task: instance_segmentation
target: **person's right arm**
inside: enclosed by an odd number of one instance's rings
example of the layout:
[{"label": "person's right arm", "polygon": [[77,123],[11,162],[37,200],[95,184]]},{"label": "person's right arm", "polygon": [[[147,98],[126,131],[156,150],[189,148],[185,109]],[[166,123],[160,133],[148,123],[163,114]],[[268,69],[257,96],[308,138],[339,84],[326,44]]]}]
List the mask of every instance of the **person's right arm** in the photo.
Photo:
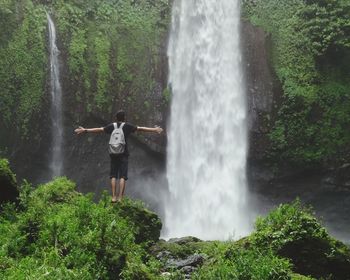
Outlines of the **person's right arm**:
[{"label": "person's right arm", "polygon": [[157,126],[152,128],[150,127],[137,127],[137,131],[146,132],[156,133],[160,134],[164,131],[163,130],[161,127]]},{"label": "person's right arm", "polygon": [[85,128],[80,126],[76,130],[75,128],[75,132],[76,134],[89,133],[99,133],[104,132],[104,128]]}]

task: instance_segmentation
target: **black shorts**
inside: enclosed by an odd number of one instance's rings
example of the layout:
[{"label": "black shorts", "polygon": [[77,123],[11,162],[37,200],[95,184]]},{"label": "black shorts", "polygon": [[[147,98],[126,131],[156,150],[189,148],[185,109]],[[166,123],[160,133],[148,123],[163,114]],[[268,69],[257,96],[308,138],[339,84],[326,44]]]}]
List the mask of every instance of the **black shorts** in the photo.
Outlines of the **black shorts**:
[{"label": "black shorts", "polygon": [[110,167],[110,178],[118,178],[116,179],[124,178],[126,181],[128,178],[128,157],[124,155],[110,155],[111,162]]}]

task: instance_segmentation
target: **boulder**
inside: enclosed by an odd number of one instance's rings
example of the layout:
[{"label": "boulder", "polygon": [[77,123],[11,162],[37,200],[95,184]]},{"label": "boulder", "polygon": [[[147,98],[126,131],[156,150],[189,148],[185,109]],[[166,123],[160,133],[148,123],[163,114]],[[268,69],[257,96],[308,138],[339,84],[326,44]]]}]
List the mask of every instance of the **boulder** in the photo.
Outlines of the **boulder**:
[{"label": "boulder", "polygon": [[160,219],[154,212],[150,211],[144,207],[141,203],[137,204],[133,203],[126,198],[119,206],[118,212],[120,216],[127,219],[131,223],[132,223],[135,230],[135,243],[154,243],[158,241],[160,236],[160,232],[162,227],[162,223]]},{"label": "boulder", "polygon": [[346,280],[350,279],[350,249],[343,243],[332,238],[315,217],[311,209],[302,206],[299,200],[289,204],[281,205],[277,208],[269,213],[268,217],[258,219],[256,226],[256,231],[250,237],[252,244],[263,250],[271,249],[278,255],[288,259],[294,264],[294,271],[303,275],[310,275],[318,279],[322,278],[327,279],[342,280]]},{"label": "boulder", "polygon": [[170,243],[174,243],[180,245],[184,245],[191,242],[201,242],[201,240],[199,238],[191,236],[187,236],[187,237],[176,238],[172,238],[167,241]]},{"label": "boulder", "polygon": [[[189,271],[192,272],[193,270],[193,268],[197,267],[203,264],[204,260],[207,258],[206,255],[202,254],[194,254],[182,259],[175,259],[171,258],[167,260],[166,265],[167,268],[171,268],[182,269],[185,271]],[[190,269],[188,268],[191,267]]]}]

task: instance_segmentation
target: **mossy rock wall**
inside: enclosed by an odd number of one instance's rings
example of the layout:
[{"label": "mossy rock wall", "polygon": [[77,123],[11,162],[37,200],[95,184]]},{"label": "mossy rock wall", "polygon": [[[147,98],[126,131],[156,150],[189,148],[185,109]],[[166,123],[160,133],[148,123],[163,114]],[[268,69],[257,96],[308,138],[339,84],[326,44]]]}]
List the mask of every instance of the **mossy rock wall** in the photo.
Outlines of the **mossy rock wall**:
[{"label": "mossy rock wall", "polygon": [[350,161],[349,146],[350,136],[348,127],[350,122],[350,83],[349,72],[350,42],[349,19],[350,5],[348,1],[324,0],[320,1],[286,0],[278,1],[274,0],[258,1],[244,0],[243,5],[243,16],[255,25],[264,29],[270,36],[269,60],[280,84],[283,94],[279,101],[276,117],[272,115],[266,115],[266,133],[269,137],[271,142],[266,158],[271,160],[277,166],[292,165],[313,168],[339,166]]},{"label": "mossy rock wall", "polygon": [[[73,130],[77,125],[92,126],[104,126],[113,120],[115,112],[121,108],[127,111],[129,121],[141,126],[166,125],[168,97],[164,94],[167,86],[167,70],[166,47],[170,13],[170,5],[165,1],[159,0],[150,2],[126,1],[90,1],[84,2],[13,0],[2,0],[0,4],[1,25],[0,38],[0,82],[2,86],[0,90],[0,149],[4,155],[10,158],[20,178],[26,177],[30,179],[46,179],[44,175],[49,173],[48,164],[51,139],[50,107],[49,54],[48,31],[46,13],[50,13],[56,25],[63,95],[64,144],[69,158],[74,140]],[[165,137],[150,137],[138,138],[158,153],[164,151]]]},{"label": "mossy rock wall", "polygon": [[17,199],[19,194],[18,191],[16,177],[12,171],[11,171],[8,160],[0,158],[0,188],[1,192],[0,201],[0,206],[1,208],[1,204],[8,202],[15,202]]}]

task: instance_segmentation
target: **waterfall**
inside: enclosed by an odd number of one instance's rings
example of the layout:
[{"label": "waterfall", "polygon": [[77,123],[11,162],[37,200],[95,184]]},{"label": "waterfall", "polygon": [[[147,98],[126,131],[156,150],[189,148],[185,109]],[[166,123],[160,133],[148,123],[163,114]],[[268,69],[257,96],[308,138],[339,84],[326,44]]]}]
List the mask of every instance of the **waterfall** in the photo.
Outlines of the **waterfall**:
[{"label": "waterfall", "polygon": [[51,145],[52,149],[51,153],[50,166],[52,177],[54,177],[62,175],[63,163],[62,151],[63,135],[62,108],[62,93],[60,81],[59,56],[59,51],[56,44],[56,31],[54,23],[52,19],[48,13],[47,15],[49,31],[50,53],[50,79],[51,101],[51,107],[50,111],[51,121],[51,131],[52,143]]},{"label": "waterfall", "polygon": [[166,207],[164,237],[176,237],[192,235],[206,240],[236,238],[248,233],[250,229],[249,216],[247,205],[246,167],[247,141],[246,100],[241,62],[240,39],[240,0],[222,0],[218,1],[208,0],[175,0],[173,5],[172,26],[168,47],[169,67],[169,85],[172,91],[171,115],[168,130],[167,171],[170,193],[170,200]]}]

